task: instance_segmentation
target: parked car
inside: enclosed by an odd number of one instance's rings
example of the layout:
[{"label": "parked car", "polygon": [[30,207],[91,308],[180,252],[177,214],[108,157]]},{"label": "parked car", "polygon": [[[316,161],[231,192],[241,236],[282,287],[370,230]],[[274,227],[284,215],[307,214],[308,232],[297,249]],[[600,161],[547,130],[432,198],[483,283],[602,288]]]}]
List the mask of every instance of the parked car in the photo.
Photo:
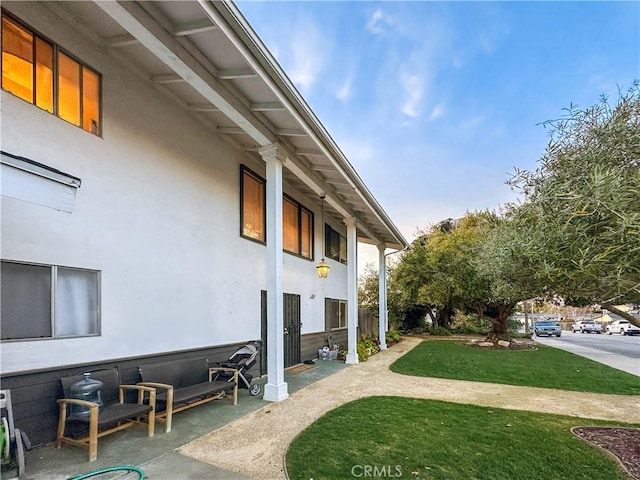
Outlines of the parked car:
[{"label": "parked car", "polygon": [[592,320],[588,320],[584,321],[579,321],[575,323],[571,326],[571,331],[574,333],[578,332],[585,333],[596,333],[600,334],[602,331],[602,326],[594,321]]},{"label": "parked car", "polygon": [[558,323],[551,321],[545,320],[547,321],[538,321],[534,323],[534,332],[536,336],[541,336],[543,335],[561,337],[561,329]]},{"label": "parked car", "polygon": [[614,333],[618,333],[622,335],[640,335],[640,328],[632,324],[627,320],[616,320],[606,327],[606,332],[609,336]]}]

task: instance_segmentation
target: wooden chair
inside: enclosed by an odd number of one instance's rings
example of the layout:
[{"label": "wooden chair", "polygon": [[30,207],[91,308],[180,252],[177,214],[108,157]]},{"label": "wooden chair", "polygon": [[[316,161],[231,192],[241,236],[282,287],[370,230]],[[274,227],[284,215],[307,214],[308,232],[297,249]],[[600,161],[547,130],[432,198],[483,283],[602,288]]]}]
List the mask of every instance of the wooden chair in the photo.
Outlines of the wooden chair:
[{"label": "wooden chair", "polygon": [[[230,397],[235,406],[237,402],[238,380],[238,370],[231,368],[217,367],[210,367],[207,360],[203,358],[192,358],[175,361],[147,364],[139,366],[139,370],[142,381],[137,384],[157,389],[156,404],[156,420],[165,422],[165,432],[171,432],[173,414],[213,400]],[[217,374],[224,371],[229,377],[222,380]],[[227,391],[232,391],[228,396]]]},{"label": "wooden chair", "polygon": [[[69,398],[72,384],[83,379],[83,375],[77,375],[61,378],[61,382],[65,398],[58,400],[60,411],[56,445],[59,449],[63,443],[85,447],[89,449],[89,462],[97,459],[97,446],[98,438],[139,424],[146,424],[149,438],[154,435],[156,389],[137,385],[120,385],[119,378],[119,371],[115,368],[91,372],[91,378],[103,382],[103,386],[101,390],[102,408],[96,403],[83,400]],[[128,402],[125,394],[129,391],[137,392],[137,402]],[[89,414],[78,412],[77,406],[89,408]],[[75,406],[75,412],[69,410],[71,406]]]}]

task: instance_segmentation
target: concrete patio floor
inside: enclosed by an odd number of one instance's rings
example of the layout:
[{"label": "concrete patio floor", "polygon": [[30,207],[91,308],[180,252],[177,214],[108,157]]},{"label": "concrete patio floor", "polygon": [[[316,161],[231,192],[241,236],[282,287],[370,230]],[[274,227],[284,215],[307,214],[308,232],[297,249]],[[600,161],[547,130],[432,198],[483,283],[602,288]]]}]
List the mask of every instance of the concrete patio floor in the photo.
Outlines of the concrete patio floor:
[{"label": "concrete patio floor", "polygon": [[[230,399],[217,400],[179,413],[174,416],[172,432],[164,433],[164,424],[157,422],[154,437],[146,437],[146,428],[132,428],[98,439],[98,459],[93,462],[87,462],[87,449],[65,445],[60,450],[51,445],[34,448],[26,454],[26,474],[19,478],[26,480],[65,480],[93,471],[118,465],[132,465],[143,469],[146,478],[157,480],[243,480],[249,477],[207,464],[177,453],[177,449],[202,436],[270,404],[263,400],[261,395],[253,398],[246,389],[239,389],[237,406],[232,406]],[[299,390],[346,367],[342,361],[317,361],[313,368],[299,373],[285,371],[285,380],[288,384],[290,394]],[[137,474],[108,473],[93,477],[100,480],[117,478],[129,480],[138,478]],[[2,480],[15,478],[16,471],[2,471]],[[238,462],[243,460],[239,451]],[[265,379],[257,379],[259,384]]]}]

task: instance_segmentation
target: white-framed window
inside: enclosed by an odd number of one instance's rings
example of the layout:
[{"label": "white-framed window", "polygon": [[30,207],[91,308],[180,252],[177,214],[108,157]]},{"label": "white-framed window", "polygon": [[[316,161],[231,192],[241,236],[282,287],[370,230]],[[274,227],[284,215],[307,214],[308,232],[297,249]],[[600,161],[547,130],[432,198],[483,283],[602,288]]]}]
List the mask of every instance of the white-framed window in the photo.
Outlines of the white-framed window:
[{"label": "white-framed window", "polygon": [[338,299],[325,298],[325,330],[328,331],[338,329],[342,329],[347,327],[347,301]]},{"label": "white-framed window", "polygon": [[100,335],[100,271],[51,265],[35,264],[4,260],[0,264],[1,286],[1,300],[2,304],[0,329],[2,341],[34,339],[45,339]]}]

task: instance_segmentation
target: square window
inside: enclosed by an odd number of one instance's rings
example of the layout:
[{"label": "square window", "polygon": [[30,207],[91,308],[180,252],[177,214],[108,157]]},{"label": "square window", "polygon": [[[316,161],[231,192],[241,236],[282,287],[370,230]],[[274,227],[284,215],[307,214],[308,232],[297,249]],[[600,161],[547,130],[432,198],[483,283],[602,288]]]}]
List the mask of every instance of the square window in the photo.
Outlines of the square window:
[{"label": "square window", "polygon": [[2,306],[0,327],[2,340],[14,340],[98,335],[100,314],[99,272],[95,271],[46,265],[36,265],[2,261],[0,271],[2,276],[1,295]]},{"label": "square window", "polygon": [[328,331],[338,329],[342,329],[347,327],[347,304],[346,300],[335,299],[329,298],[325,298],[325,330]]}]

